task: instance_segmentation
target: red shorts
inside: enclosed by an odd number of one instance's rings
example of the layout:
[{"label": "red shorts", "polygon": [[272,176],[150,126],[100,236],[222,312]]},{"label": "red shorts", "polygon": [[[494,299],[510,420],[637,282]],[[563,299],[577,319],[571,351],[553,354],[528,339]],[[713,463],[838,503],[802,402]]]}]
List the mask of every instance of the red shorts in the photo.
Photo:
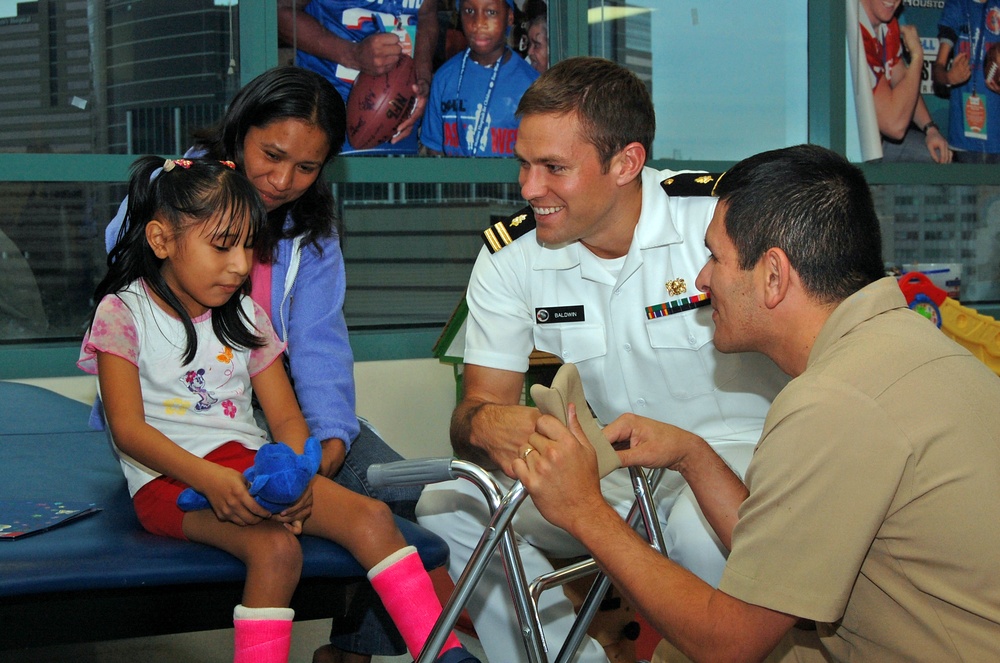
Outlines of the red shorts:
[{"label": "red shorts", "polygon": [[[188,539],[183,533],[182,523],[185,513],[177,505],[177,498],[188,485],[170,477],[160,476],[142,487],[133,497],[133,505],[141,525],[150,533],[184,540]],[[247,448],[236,442],[229,442],[208,454],[204,459],[219,465],[242,472],[253,464],[256,452]]]}]

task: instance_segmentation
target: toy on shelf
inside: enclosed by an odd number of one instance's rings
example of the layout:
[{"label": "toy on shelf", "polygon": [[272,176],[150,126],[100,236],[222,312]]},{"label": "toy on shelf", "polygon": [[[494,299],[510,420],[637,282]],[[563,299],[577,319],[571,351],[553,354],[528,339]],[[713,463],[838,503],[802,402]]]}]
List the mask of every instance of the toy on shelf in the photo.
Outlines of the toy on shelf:
[{"label": "toy on shelf", "polygon": [[958,301],[947,296],[946,292],[935,285],[925,274],[918,272],[909,272],[899,277],[899,285],[910,307],[931,320],[948,336],[970,351],[975,356],[982,361],[994,372],[1000,375],[1000,322],[989,316],[979,313],[974,309],[961,305]]}]

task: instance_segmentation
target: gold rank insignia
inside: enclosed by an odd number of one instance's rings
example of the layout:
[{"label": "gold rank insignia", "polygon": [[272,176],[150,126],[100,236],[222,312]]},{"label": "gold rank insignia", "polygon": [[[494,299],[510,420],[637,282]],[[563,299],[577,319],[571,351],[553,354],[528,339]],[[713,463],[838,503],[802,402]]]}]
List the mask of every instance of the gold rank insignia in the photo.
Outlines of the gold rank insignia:
[{"label": "gold rank insignia", "polygon": [[494,223],[481,234],[488,250],[493,254],[535,228],[536,224],[533,212],[530,206],[524,208],[505,220]]},{"label": "gold rank insignia", "polygon": [[667,282],[665,285],[667,291],[670,296],[678,296],[687,292],[687,286],[685,280],[682,278],[676,278]]},{"label": "gold rank insignia", "polygon": [[715,187],[723,174],[711,173],[679,173],[661,181],[661,187],[670,196],[685,197],[708,196],[713,196],[715,192]]}]

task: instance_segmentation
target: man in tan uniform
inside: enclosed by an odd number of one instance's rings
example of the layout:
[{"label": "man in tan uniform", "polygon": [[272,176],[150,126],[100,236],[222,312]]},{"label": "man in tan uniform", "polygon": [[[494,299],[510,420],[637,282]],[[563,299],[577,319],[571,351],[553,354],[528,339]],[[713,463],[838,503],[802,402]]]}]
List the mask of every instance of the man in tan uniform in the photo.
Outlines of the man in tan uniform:
[{"label": "man in tan uniform", "polygon": [[743,484],[700,437],[670,425],[626,414],[603,429],[609,441],[629,441],[629,449],[618,452],[624,465],[674,468],[686,478],[709,522],[731,552],[718,590],[651,550],[604,502],[598,489],[593,453],[577,425],[567,429],[549,416],[538,420],[537,431],[513,467],[544,516],[579,539],[650,622],[686,655],[698,660],[759,660],[801,619],[815,621],[823,646],[835,661],[1000,661],[1000,441],[1000,378],[908,307],[894,279],[883,278],[879,224],[863,174],[836,154],[815,146],[801,146],[752,156],[722,176],[714,192],[720,200],[705,240],[712,255],[695,283],[712,297],[715,344],[722,352],[759,351],[795,379],[775,398]]}]

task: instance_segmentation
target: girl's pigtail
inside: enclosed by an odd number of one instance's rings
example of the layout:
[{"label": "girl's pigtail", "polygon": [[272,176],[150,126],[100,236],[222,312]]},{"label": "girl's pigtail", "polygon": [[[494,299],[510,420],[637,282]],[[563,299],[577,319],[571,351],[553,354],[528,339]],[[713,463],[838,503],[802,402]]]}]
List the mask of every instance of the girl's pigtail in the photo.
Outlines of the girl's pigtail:
[{"label": "girl's pigtail", "polygon": [[[95,289],[93,301],[94,307],[90,317],[91,324],[97,306],[104,297],[122,290],[131,282],[146,275],[156,260],[145,240],[145,225],[155,212],[150,179],[155,171],[164,161],[158,157],[143,157],[134,162],[130,170],[129,192],[125,218],[119,231],[115,245],[109,253],[107,260],[108,272]],[[149,211],[151,205],[153,210]]]},{"label": "girl's pigtail", "polygon": [[[169,189],[170,183],[162,180],[162,169],[167,160],[157,156],[145,156],[136,160],[131,167],[126,214],[115,245],[108,256],[108,273],[95,289],[94,300],[95,308],[105,296],[121,291],[131,283],[141,278],[177,315],[184,327],[186,336],[185,365],[194,358],[196,350],[196,334],[194,326],[180,301],[166,283],[160,272],[161,261],[155,254],[146,237],[146,225],[160,212],[172,217],[177,214],[164,199],[174,199]],[[167,218],[169,222],[175,223],[177,218]]]},{"label": "girl's pigtail", "polygon": [[184,196],[173,187],[185,186],[183,176],[179,178],[173,172],[175,166],[181,165],[184,170],[190,167],[191,161],[182,159],[174,160],[157,157],[143,157],[134,164],[129,194],[130,198],[129,212],[132,213],[134,199],[135,219],[139,221],[136,235],[129,236],[133,245],[140,249],[136,257],[141,263],[141,275],[149,288],[172,309],[184,327],[186,340],[183,365],[187,365],[195,358],[197,350],[197,336],[194,324],[182,303],[163,278],[160,269],[162,260],[156,256],[146,237],[145,226],[159,214],[165,215],[163,220],[175,228],[179,227],[181,212],[177,207],[179,200]]}]

